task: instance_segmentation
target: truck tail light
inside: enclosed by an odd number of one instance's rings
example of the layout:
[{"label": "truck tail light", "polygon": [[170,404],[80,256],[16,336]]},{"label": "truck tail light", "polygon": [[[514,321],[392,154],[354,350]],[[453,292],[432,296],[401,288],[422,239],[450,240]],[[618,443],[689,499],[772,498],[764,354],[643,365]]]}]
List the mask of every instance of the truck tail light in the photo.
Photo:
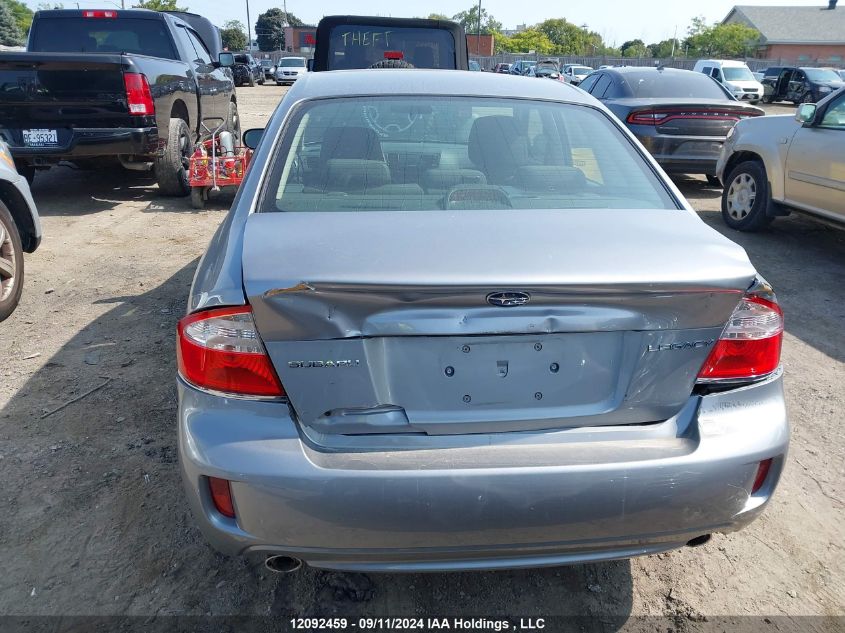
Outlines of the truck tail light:
[{"label": "truck tail light", "polygon": [[106,18],[113,19],[118,17],[118,12],[113,10],[84,10],[81,15],[86,18]]},{"label": "truck tail light", "polygon": [[155,108],[149,84],[145,75],[136,73],[124,73],[124,79],[129,111],[131,115],[143,116],[155,114]]},{"label": "truck tail light", "polygon": [[186,316],[178,324],[177,364],[179,373],[188,383],[201,388],[233,395],[248,396],[282,397],[285,393],[256,329],[250,306],[242,306],[210,310]]},{"label": "truck tail light", "polygon": [[783,314],[770,287],[762,282],[757,289],[749,290],[734,310],[720,337],[699,373],[698,384],[705,384],[750,381],[766,377],[779,367],[784,324]]}]

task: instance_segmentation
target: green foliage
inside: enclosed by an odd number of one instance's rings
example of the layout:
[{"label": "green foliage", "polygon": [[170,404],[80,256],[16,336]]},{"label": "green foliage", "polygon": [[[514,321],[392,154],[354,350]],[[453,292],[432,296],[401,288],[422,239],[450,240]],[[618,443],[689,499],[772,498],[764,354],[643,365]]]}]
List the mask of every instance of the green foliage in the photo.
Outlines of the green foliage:
[{"label": "green foliage", "polygon": [[[479,11],[477,5],[474,5],[469,9],[456,14],[452,18],[452,20],[461,24],[467,33],[472,34],[477,34],[479,25],[478,21]],[[488,34],[497,33],[502,30],[502,24],[492,16],[488,14],[487,10],[482,7],[481,12],[481,34]]]},{"label": "green foliage", "polygon": [[25,4],[17,0],[0,0],[0,5],[3,5],[10,12],[23,38],[29,31],[33,17],[33,11]]},{"label": "green foliage", "polygon": [[536,28],[530,28],[519,32],[504,41],[502,46],[506,47],[507,52],[520,53],[527,53],[533,51],[539,55],[548,55],[554,52],[555,47],[548,35]]},{"label": "green foliage", "polygon": [[689,48],[689,55],[694,56],[739,57],[748,56],[755,50],[760,38],[760,33],[755,29],[746,25],[737,23],[725,24],[715,23],[709,26],[703,17],[697,17],[692,20],[684,46]]},{"label": "green foliage", "polygon": [[231,51],[240,51],[247,49],[247,37],[243,23],[237,20],[230,20],[224,23],[221,33],[223,47]]},{"label": "green foliage", "polygon": [[427,19],[451,21],[453,19],[443,14],[436,13],[432,13],[427,16]]},{"label": "green foliage", "polygon": [[650,50],[641,39],[634,39],[623,43],[620,48],[622,56],[628,58],[635,58],[650,57]]},{"label": "green foliage", "polygon": [[552,43],[554,48],[553,52],[558,55],[587,55],[602,54],[605,46],[600,35],[569,22],[563,18],[546,19],[534,27],[545,34]]},{"label": "green foliage", "polygon": [[661,58],[665,58],[682,54],[683,50],[680,42],[676,39],[672,39],[670,38],[654,44],[649,45],[648,48],[652,57]]},{"label": "green foliage", "polygon": [[21,46],[24,42],[24,36],[12,12],[5,2],[0,2],[0,44],[7,46]]},{"label": "green foliage", "polygon": [[159,11],[188,11],[188,7],[181,7],[177,6],[176,0],[142,0],[133,6],[133,8],[141,8]]},{"label": "green foliage", "polygon": [[289,11],[287,14],[281,9],[277,8],[272,8],[267,11],[259,15],[255,25],[255,31],[260,51],[265,51],[284,50],[285,46],[284,31],[284,27],[289,26],[304,26],[303,22]]}]

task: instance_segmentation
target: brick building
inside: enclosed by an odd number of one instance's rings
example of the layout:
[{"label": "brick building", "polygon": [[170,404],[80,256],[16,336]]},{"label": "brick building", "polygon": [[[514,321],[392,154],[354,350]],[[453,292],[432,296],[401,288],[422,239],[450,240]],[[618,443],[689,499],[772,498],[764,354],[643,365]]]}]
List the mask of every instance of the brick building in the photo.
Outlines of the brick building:
[{"label": "brick building", "polygon": [[816,6],[735,6],[723,21],[723,24],[740,23],[753,27],[762,34],[755,56],[762,59],[781,59],[788,63],[845,66],[845,7],[837,7],[837,0],[830,0],[827,4]]},{"label": "brick building", "polygon": [[494,35],[483,35],[467,34],[467,45],[469,55],[473,57],[479,56],[488,57],[494,55]]},{"label": "brick building", "polygon": [[295,27],[284,27],[285,46],[286,52],[307,55],[313,52],[314,45],[316,41],[316,27],[311,26]]}]

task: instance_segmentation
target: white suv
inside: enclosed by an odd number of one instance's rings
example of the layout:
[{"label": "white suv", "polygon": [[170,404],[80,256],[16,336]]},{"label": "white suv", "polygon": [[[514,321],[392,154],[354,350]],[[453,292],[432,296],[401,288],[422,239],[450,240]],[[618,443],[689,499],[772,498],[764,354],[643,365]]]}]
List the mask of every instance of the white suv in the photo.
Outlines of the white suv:
[{"label": "white suv", "polygon": [[275,75],[275,80],[277,85],[291,85],[301,76],[308,72],[306,58],[302,57],[285,57],[280,59],[276,66]]},{"label": "white suv", "polygon": [[695,64],[694,71],[709,75],[724,85],[738,101],[749,101],[753,104],[757,104],[762,99],[764,92],[763,85],[758,81],[744,62],[729,60],[700,60]]}]

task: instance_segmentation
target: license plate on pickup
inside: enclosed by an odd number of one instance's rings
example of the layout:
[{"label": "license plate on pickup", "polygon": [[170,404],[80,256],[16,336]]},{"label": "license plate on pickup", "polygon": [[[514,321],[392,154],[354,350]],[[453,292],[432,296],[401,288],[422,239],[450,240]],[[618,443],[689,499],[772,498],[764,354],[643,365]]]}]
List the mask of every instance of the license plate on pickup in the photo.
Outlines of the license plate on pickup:
[{"label": "license plate on pickup", "polygon": [[30,147],[41,147],[54,146],[58,145],[58,134],[56,129],[32,129],[22,131],[24,145]]}]

